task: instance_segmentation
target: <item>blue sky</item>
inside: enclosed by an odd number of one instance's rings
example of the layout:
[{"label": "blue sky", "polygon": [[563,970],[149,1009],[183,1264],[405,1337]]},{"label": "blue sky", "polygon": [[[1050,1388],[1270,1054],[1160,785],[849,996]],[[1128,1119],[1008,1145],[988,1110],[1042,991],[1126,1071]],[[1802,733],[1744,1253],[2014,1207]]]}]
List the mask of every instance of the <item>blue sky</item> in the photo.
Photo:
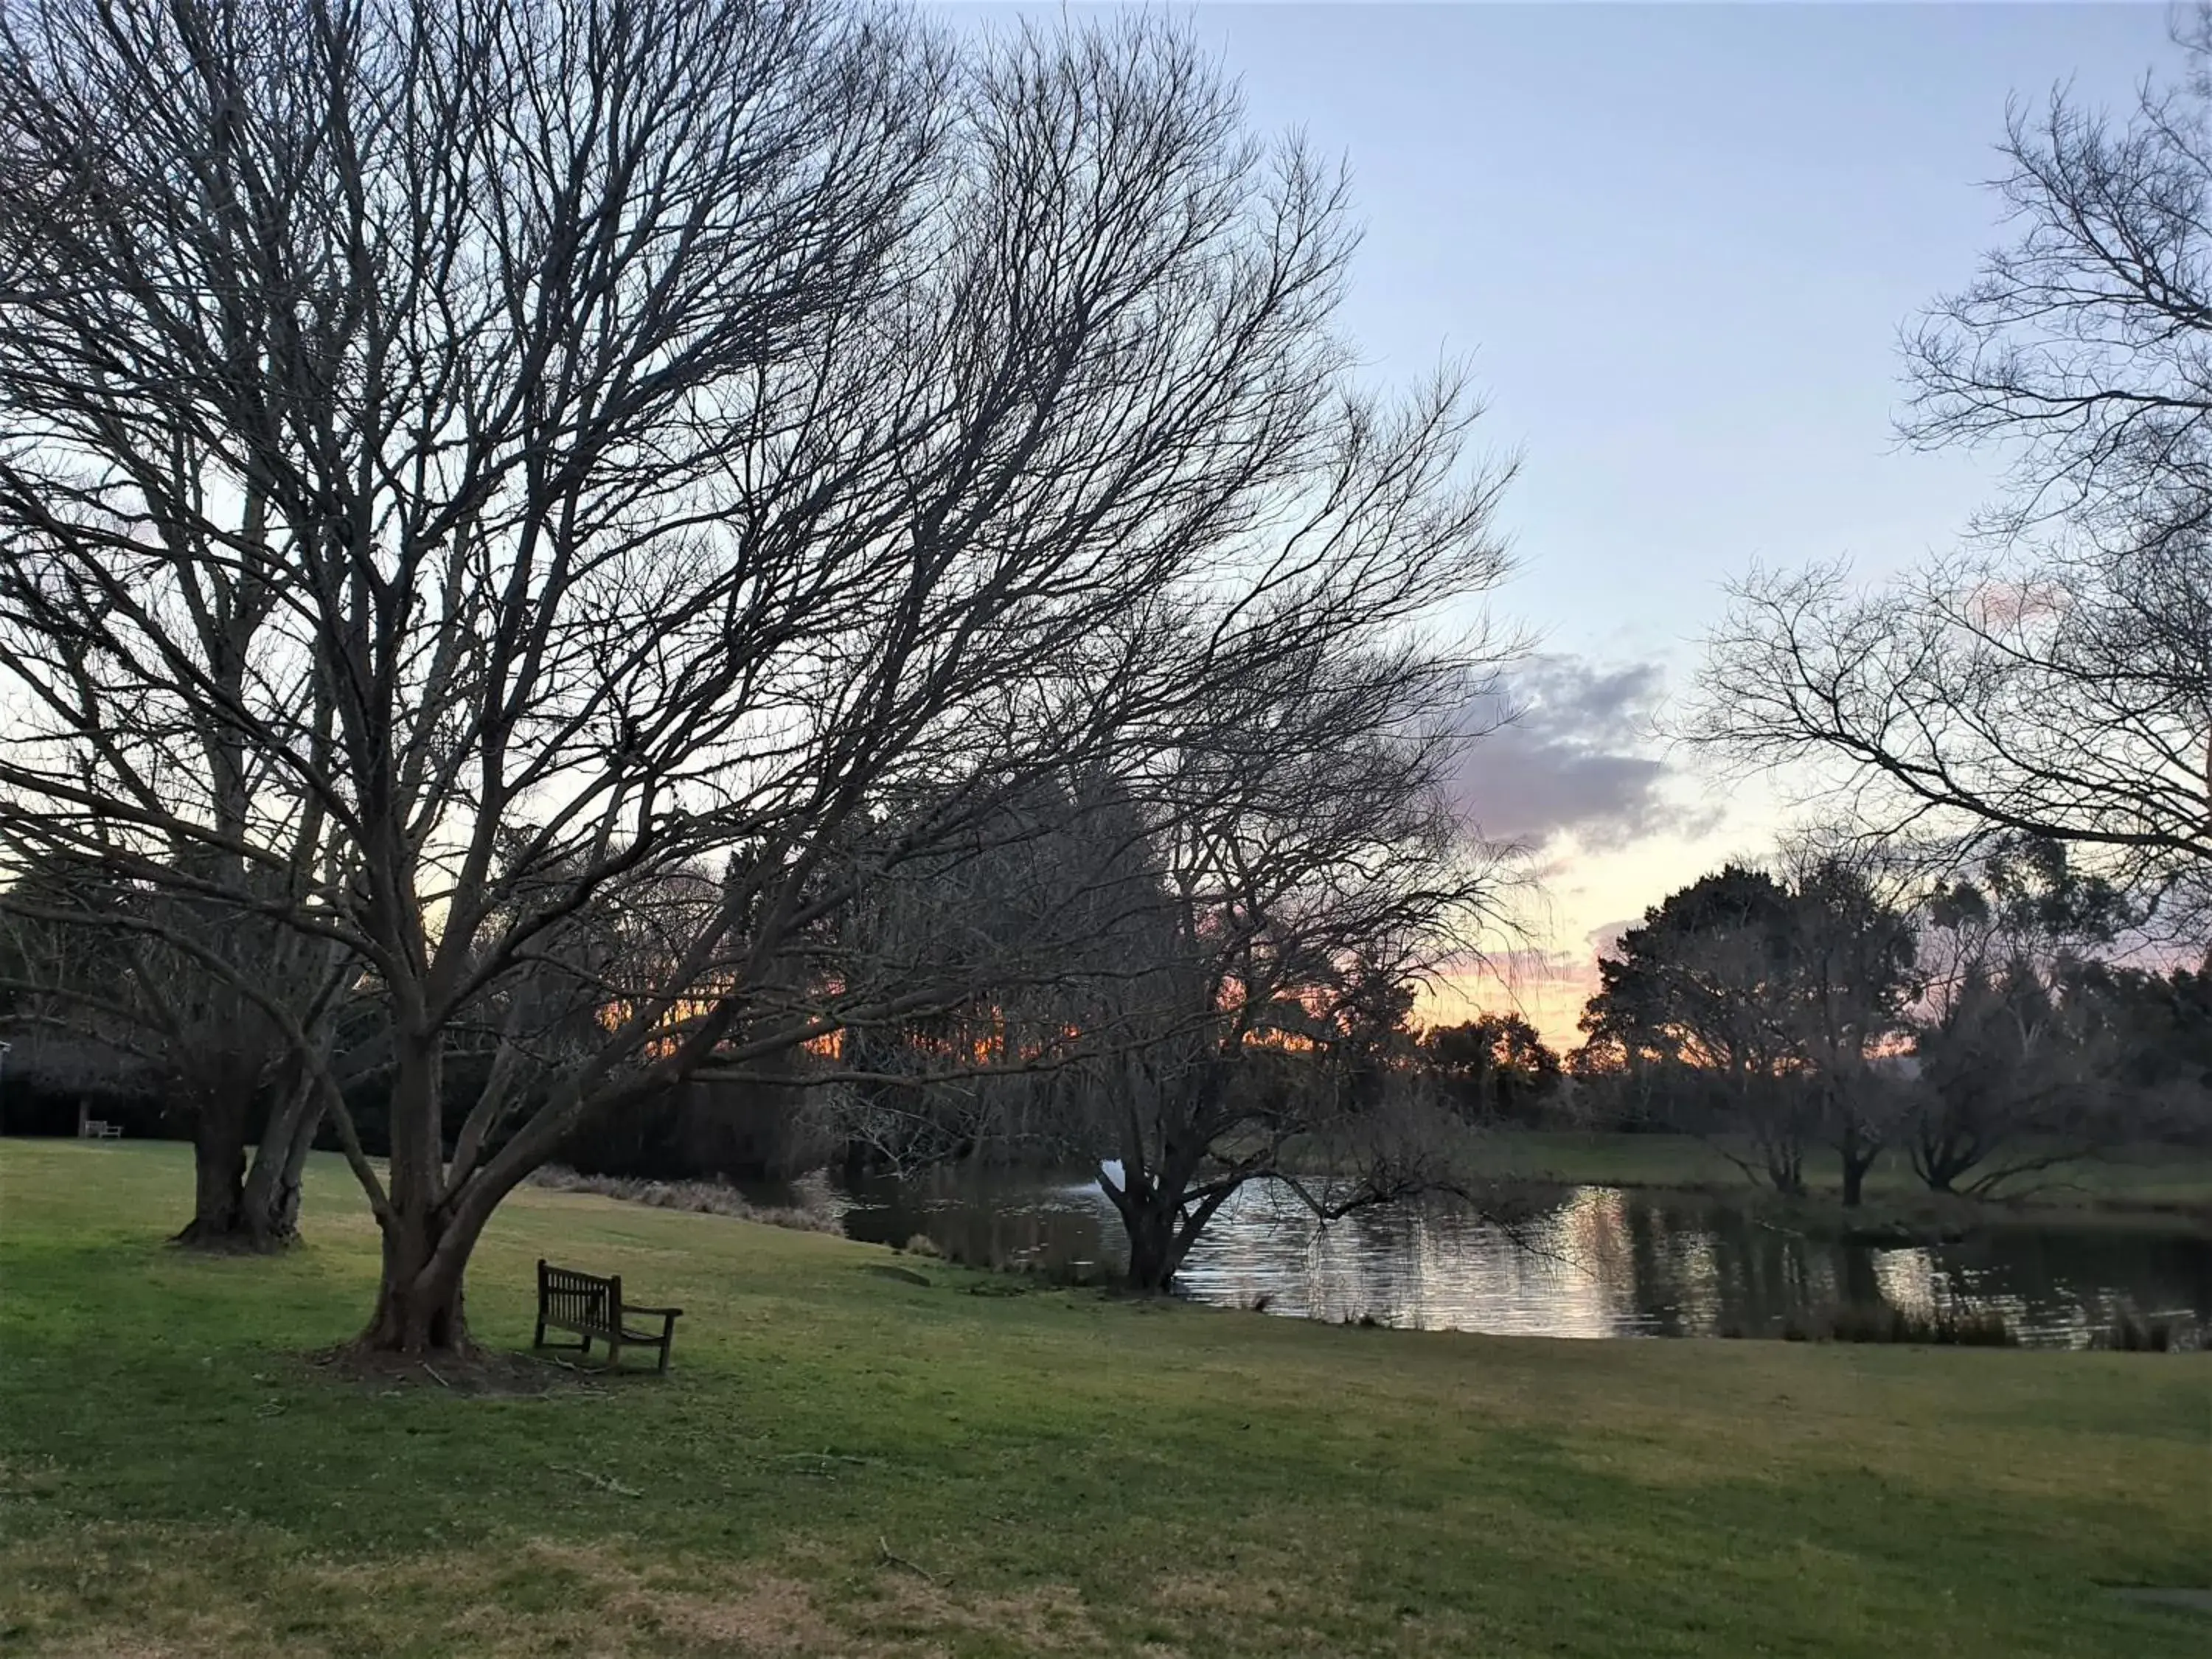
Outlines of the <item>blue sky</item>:
[{"label": "blue sky", "polygon": [[[1870,576],[1949,544],[1996,482],[1996,457],[1914,454],[1895,442],[1898,326],[1941,291],[1963,284],[2002,232],[1991,179],[2008,95],[2039,101],[2061,81],[2090,100],[2124,105],[2143,73],[2175,64],[2162,5],[1285,5],[1237,3],[1178,9],[1240,81],[1259,129],[1295,129],[1350,164],[1366,235],[1345,317],[1378,376],[1417,376],[1444,354],[1469,356],[1490,399],[1492,441],[1522,451],[1524,468],[1504,509],[1522,568],[1497,608],[1541,634],[1546,659],[1522,676],[1523,729],[1475,763],[1468,793],[1486,827],[1539,843],[1547,897],[1531,915],[1547,959],[1523,962],[1515,991],[1552,1031],[1570,1030],[1594,935],[1735,851],[1761,852],[1778,821],[1772,797],[1688,772],[1639,735],[1668,694],[1682,684],[1724,580],[1750,565],[1848,555]],[[1009,16],[1012,7],[961,8],[963,21]]]}]

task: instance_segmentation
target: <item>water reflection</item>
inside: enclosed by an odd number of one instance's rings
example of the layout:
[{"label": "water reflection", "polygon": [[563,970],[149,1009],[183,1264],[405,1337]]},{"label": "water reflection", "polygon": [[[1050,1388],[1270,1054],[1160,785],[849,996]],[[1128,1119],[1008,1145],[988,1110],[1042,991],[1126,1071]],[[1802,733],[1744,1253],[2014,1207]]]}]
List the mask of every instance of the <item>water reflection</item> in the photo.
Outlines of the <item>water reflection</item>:
[{"label": "water reflection", "polygon": [[[2030,1344],[2079,1347],[2122,1312],[2212,1322],[2212,1242],[2169,1234],[2113,1228],[2008,1228],[1954,1245],[1897,1249],[1841,1245],[1781,1230],[1725,1203],[1588,1186],[1522,1195],[1506,1217],[1484,1219],[1457,1206],[1407,1204],[1358,1213],[1322,1227],[1286,1188],[1255,1183],[1226,1206],[1180,1276],[1182,1292],[1200,1301],[1338,1322],[1366,1317],[1398,1326],[1559,1336],[1773,1334],[1835,1306],[1888,1304],[1917,1315],[1997,1311]],[[962,1261],[1108,1270],[1121,1261],[1120,1224],[1096,1182],[1000,1177],[861,1182],[832,1193],[852,1237],[898,1243],[920,1232]]]}]

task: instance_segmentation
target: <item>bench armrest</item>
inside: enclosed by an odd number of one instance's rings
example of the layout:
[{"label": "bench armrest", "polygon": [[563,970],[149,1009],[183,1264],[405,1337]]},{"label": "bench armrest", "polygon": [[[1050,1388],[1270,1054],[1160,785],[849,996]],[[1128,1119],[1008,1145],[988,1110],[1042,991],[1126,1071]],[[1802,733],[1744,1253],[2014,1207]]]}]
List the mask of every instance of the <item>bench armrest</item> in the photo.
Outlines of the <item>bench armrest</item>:
[{"label": "bench armrest", "polygon": [[642,1307],[625,1304],[623,1310],[625,1316],[632,1314],[659,1316],[665,1316],[672,1318],[683,1316],[683,1309],[670,1307]]}]

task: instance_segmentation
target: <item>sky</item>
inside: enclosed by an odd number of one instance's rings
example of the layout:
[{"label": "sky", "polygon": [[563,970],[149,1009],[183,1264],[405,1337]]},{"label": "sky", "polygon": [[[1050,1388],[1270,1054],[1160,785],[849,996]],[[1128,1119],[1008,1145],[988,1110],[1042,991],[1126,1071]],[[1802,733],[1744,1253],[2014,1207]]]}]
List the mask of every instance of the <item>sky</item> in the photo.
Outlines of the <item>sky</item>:
[{"label": "sky", "polygon": [[[1518,723],[1475,749],[1460,787],[1483,831],[1527,843],[1541,889],[1528,907],[1528,938],[1498,957],[1508,984],[1466,981],[1480,1003],[1519,1005],[1553,1039],[1570,1041],[1598,945],[1672,890],[1733,854],[1764,854],[1787,817],[1786,788],[1705,775],[1654,735],[1670,699],[1684,692],[1727,580],[1751,568],[1845,556],[1869,579],[1951,545],[1998,482],[1995,456],[1915,453],[1897,442],[1898,329],[1937,295],[1965,284],[2003,231],[1991,191],[2008,97],[2042,100],[2061,82],[2087,102],[2124,106],[2142,75],[2176,65],[2163,5],[1221,4],[1175,8],[1240,82],[1255,129],[1293,131],[1348,163],[1365,233],[1343,318],[1374,378],[1410,381],[1447,356],[1468,358],[1488,401],[1488,442],[1522,459],[1502,514],[1519,566],[1492,610],[1538,640],[1509,683]],[[1014,7],[957,8],[963,23],[988,25]],[[1431,1018],[1458,1012],[1449,994],[1429,1005]]]}]

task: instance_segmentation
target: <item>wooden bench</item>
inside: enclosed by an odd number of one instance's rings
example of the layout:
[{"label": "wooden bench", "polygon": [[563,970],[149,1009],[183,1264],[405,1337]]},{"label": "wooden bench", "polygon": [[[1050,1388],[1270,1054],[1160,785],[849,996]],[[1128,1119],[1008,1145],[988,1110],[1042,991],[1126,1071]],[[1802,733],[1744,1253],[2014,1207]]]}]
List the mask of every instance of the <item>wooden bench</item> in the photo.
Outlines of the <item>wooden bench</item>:
[{"label": "wooden bench", "polygon": [[80,1137],[98,1139],[120,1139],[123,1133],[121,1125],[98,1120],[87,1120],[81,1127]]},{"label": "wooden bench", "polygon": [[[538,1263],[538,1316],[533,1346],[573,1347],[587,1355],[594,1340],[607,1343],[609,1366],[618,1364],[623,1346],[657,1346],[659,1372],[667,1369],[674,1322],[682,1314],[681,1309],[625,1306],[621,1276],[601,1277],[551,1266],[541,1258]],[[626,1322],[633,1316],[660,1320],[659,1333],[626,1329]],[[547,1344],[548,1328],[572,1332],[582,1340],[577,1344]]]}]

